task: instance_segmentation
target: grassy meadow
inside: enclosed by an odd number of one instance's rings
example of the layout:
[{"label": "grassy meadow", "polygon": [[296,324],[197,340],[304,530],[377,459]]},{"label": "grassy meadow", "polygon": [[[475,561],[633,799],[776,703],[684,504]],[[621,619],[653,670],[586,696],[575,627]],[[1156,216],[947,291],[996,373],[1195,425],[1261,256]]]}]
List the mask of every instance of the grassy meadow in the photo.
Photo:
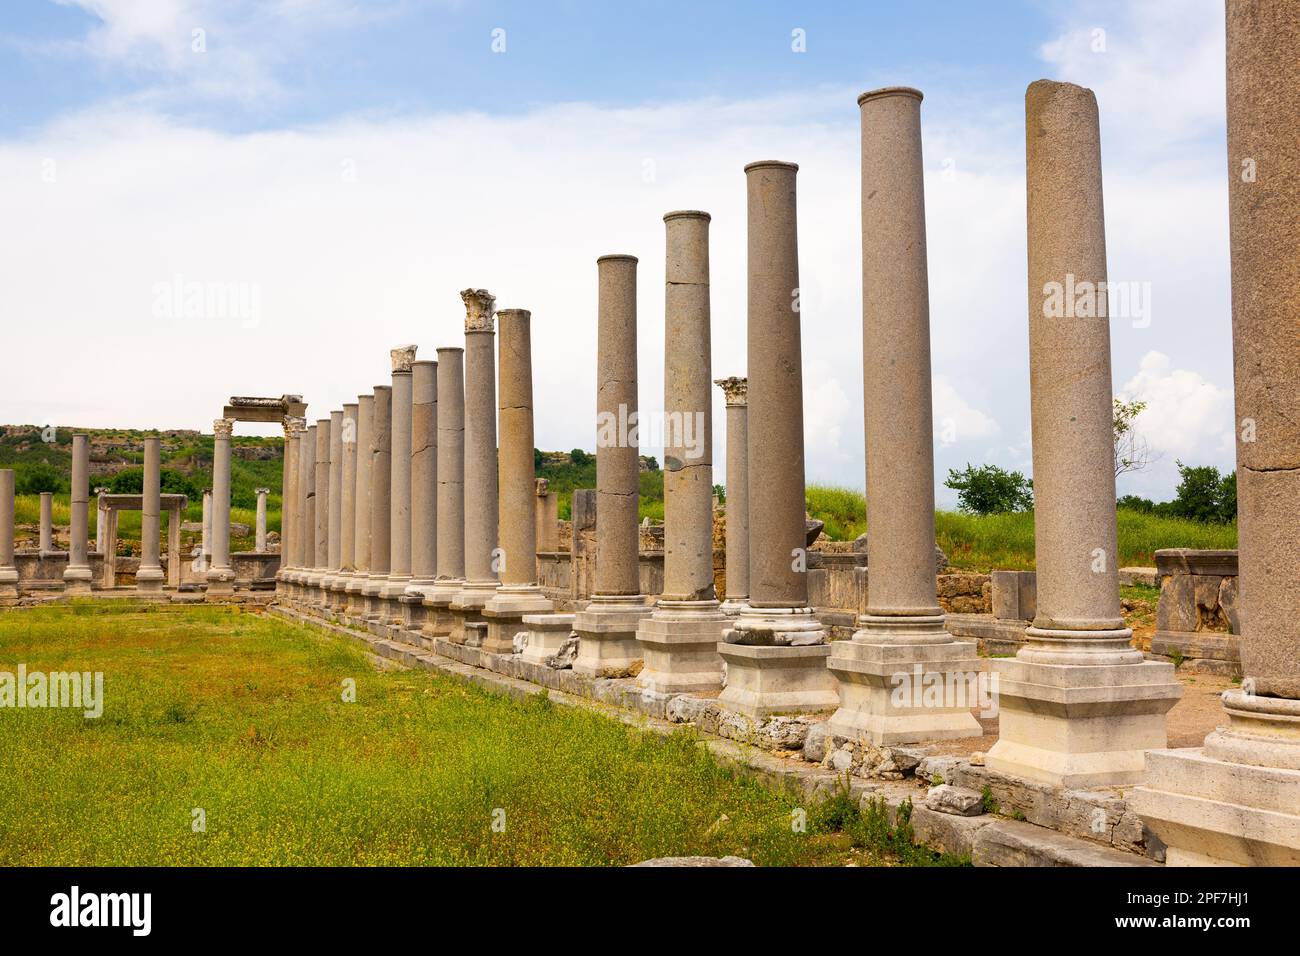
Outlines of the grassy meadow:
[{"label": "grassy meadow", "polygon": [[[688,730],[664,739],[590,711],[557,706],[542,696],[519,703],[424,671],[379,670],[358,643],[234,608],[149,608],[77,603],[0,613],[0,671],[103,671],[105,708],[98,720],[69,709],[0,710],[0,865],[618,865],[670,854],[742,855],[766,865],[953,863],[910,844],[907,829],[835,798],[809,808],[806,833],[792,826],[795,802],[717,764]],[[355,702],[343,701],[346,681],[355,681]]]}]

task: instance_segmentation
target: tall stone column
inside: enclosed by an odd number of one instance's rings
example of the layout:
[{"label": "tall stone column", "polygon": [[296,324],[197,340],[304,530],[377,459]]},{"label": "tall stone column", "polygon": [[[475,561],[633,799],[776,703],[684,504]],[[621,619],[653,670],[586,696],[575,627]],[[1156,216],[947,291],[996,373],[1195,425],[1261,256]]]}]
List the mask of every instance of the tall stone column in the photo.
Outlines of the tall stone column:
[{"label": "tall stone column", "polygon": [[1300,164],[1295,147],[1300,138],[1300,8],[1287,0],[1234,0],[1226,5],[1227,129],[1238,491],[1241,687],[1222,694],[1227,723],[1206,737],[1203,748],[1148,752],[1143,787],[1133,792],[1131,805],[1167,846],[1166,865],[1300,865],[1300,545],[1300,422],[1300,343],[1295,322],[1300,303]]},{"label": "tall stone column", "polygon": [[1141,778],[1144,750],[1166,747],[1165,715],[1181,694],[1170,664],[1144,661],[1122,620],[1119,597],[1108,308],[1079,308],[1060,299],[1061,289],[1081,290],[1107,279],[1097,103],[1090,89],[1040,79],[1026,92],[1029,316],[1037,614],[1015,659],[992,662],[1000,693],[1000,738],[988,755],[988,765],[997,771],[1069,788],[1130,784]]},{"label": "tall stone column", "polygon": [[727,448],[725,531],[726,569],[726,598],[720,609],[733,618],[749,600],[749,550],[747,400],[747,378],[733,376],[715,381],[725,395]]},{"label": "tall stone column", "polygon": [[399,601],[411,579],[411,546],[412,540],[411,503],[412,393],[412,371],[417,346],[409,345],[392,350],[390,519],[390,563],[388,580],[382,593],[385,604],[385,623],[398,626],[402,620],[402,609]]},{"label": "tall stone column", "polygon": [[390,521],[392,393],[392,386],[376,386],[374,390],[370,450],[369,484],[371,509],[370,526],[370,571],[363,593],[366,599],[366,620],[378,622],[382,615],[382,590],[387,585],[390,567]]},{"label": "tall stone column", "polygon": [[647,691],[664,694],[709,692],[721,689],[721,659],[716,648],[729,619],[721,612],[713,580],[711,332],[708,212],[680,211],[665,214],[666,238],[664,410],[665,584],[652,615],[639,623],[638,637],[646,661],[638,682]]},{"label": "tall stone column", "polygon": [[137,591],[162,593],[165,576],[160,561],[161,504],[160,493],[161,468],[160,461],[160,439],[156,437],[144,438],[143,486],[141,514],[141,560],[136,576]]},{"label": "tall stone column", "polygon": [[88,594],[91,590],[92,573],[88,562],[88,507],[89,485],[89,439],[87,435],[73,435],[72,442],[70,529],[69,560],[64,572],[65,592],[72,594]]},{"label": "tall stone column", "polygon": [[[865,737],[878,746],[977,736],[983,732],[970,710],[979,704],[963,691],[979,679],[981,668],[974,642],[955,642],[945,628],[936,588],[933,440],[927,258],[919,90],[893,86],[865,93],[858,100],[861,117],[861,157],[864,392],[868,545],[868,606],[851,641],[835,641],[828,665],[839,686],[840,705],[830,724],[833,733],[850,738]],[[922,692],[935,685],[955,689],[938,696]]]},{"label": "tall stone column", "polygon": [[313,605],[324,607],[327,603],[327,595],[324,587],[329,568],[330,466],[331,419],[326,418],[317,420],[315,427],[314,465],[313,469],[314,503],[313,549],[312,570],[308,582],[312,592],[309,600]]},{"label": "tall stone column", "polygon": [[498,494],[494,338],[495,297],[485,289],[466,289],[461,293],[466,309],[465,332],[465,422],[464,435],[465,543],[465,584],[449,606],[456,618],[450,638],[455,642],[478,644],[485,632],[481,609],[495,593],[498,586],[496,551],[498,544]]},{"label": "tall stone column", "polygon": [[208,599],[219,598],[229,598],[233,596],[235,575],[231,566],[229,546],[230,536],[231,479],[230,471],[231,455],[231,440],[234,421],[222,418],[214,421],[214,442],[212,508],[212,553],[211,566],[206,574]]},{"label": "tall stone column", "polygon": [[825,709],[839,702],[827,664],[826,631],[808,605],[805,508],[803,408],[795,163],[764,161],[746,165],[748,208],[748,429],[750,546],[750,599],[719,647],[727,668],[727,685],[719,699],[728,707],[754,716]]},{"label": "tall stone column", "polygon": [[355,572],[347,587],[349,597],[346,612],[351,618],[364,616],[365,606],[364,589],[369,577],[371,561],[371,471],[372,461],[371,448],[374,412],[374,394],[359,395],[357,407],[356,454],[356,486],[354,500],[354,558]]},{"label": "tall stone column", "polygon": [[[355,556],[357,455],[358,403],[346,403],[343,407],[341,438],[342,457],[342,473],[340,495],[340,568],[338,576],[341,591],[346,594],[355,576],[356,562]],[[349,599],[341,598],[340,605],[345,610]]]},{"label": "tall stone column", "polygon": [[201,521],[202,525],[200,547],[200,557],[204,574],[211,566],[212,540],[212,494],[211,489],[204,489],[202,496],[202,516]]},{"label": "tall stone column", "polygon": [[574,616],[580,646],[572,670],[586,677],[627,676],[643,658],[636,632],[639,622],[652,611],[640,589],[638,524],[639,480],[636,283],[638,259],[629,255],[609,255],[598,258],[597,453],[596,565],[594,590],[588,607]]},{"label": "tall stone column", "polygon": [[434,589],[426,598],[426,634],[432,637],[446,637],[452,634],[457,618],[448,609],[465,584],[465,538],[464,349],[456,347],[442,347],[437,350],[438,360],[437,402],[438,408],[437,485],[437,570]]},{"label": "tall stone column", "polygon": [[104,551],[104,545],[106,528],[105,511],[102,505],[102,496],[110,491],[107,487],[97,486],[92,490],[96,500],[96,515],[94,552],[102,555]]},{"label": "tall stone column", "polygon": [[438,423],[437,389],[438,362],[425,360],[415,362],[412,368],[411,450],[410,455],[411,511],[411,579],[407,584],[403,598],[403,624],[408,629],[419,630],[425,622],[424,601],[434,590],[437,571]]},{"label": "tall stone column", "polygon": [[15,472],[11,469],[0,469],[0,606],[10,606],[17,603],[19,596],[17,585],[19,576],[14,561],[15,499]]},{"label": "tall stone column", "polygon": [[269,494],[269,488],[255,488],[256,500],[255,525],[255,550],[259,553],[266,554],[268,549],[267,540],[267,498]]},{"label": "tall stone column", "polygon": [[499,493],[501,584],[494,597],[486,603],[482,612],[488,623],[488,632],[482,648],[487,653],[512,654],[516,635],[525,630],[524,616],[551,613],[555,605],[544,597],[537,581],[537,562],[535,508],[534,427],[531,350],[531,313],[520,308],[498,311],[499,331]]},{"label": "tall stone column", "polygon": [[295,567],[297,530],[295,522],[299,467],[297,457],[299,447],[296,438],[297,419],[287,415],[283,421],[284,437],[280,552],[281,556],[280,568],[277,574],[277,588],[287,599],[292,597],[292,575]]},{"label": "tall stone column", "polygon": [[303,570],[300,575],[301,595],[300,600],[307,605],[311,605],[315,597],[312,587],[312,576],[317,573],[315,566],[316,544],[316,459],[317,425],[313,424],[307,428],[303,441],[303,451],[300,457],[303,464],[304,509],[303,536]]},{"label": "tall stone column", "polygon": [[39,550],[42,557],[52,554],[54,550],[52,507],[53,492],[40,492],[40,499]]},{"label": "tall stone column", "polygon": [[328,558],[327,571],[322,580],[325,603],[336,610],[342,606],[344,581],[340,578],[341,561],[343,445],[342,439],[343,423],[343,410],[331,411],[328,474],[328,489],[329,511],[327,519],[327,552]]}]

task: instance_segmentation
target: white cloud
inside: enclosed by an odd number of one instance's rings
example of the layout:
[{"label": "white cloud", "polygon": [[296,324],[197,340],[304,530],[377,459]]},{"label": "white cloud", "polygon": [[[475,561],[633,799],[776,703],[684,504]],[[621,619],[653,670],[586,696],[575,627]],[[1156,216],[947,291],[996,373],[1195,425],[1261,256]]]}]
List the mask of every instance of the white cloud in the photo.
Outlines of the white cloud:
[{"label": "white cloud", "polygon": [[996,420],[984,412],[972,407],[958,392],[945,375],[935,375],[932,385],[933,424],[936,441],[945,447],[968,442],[985,440],[998,434],[1001,428]]}]

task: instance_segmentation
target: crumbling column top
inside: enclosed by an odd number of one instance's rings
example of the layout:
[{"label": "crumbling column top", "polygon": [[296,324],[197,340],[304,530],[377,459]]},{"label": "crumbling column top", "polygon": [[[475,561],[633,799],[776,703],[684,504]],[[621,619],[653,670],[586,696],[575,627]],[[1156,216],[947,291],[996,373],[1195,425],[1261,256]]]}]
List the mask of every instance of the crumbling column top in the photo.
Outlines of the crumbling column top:
[{"label": "crumbling column top", "polygon": [[857,102],[859,106],[870,100],[890,96],[911,96],[919,100],[923,100],[923,93],[917,89],[905,86],[890,86],[864,92],[858,97]]},{"label": "crumbling column top", "polygon": [[410,373],[414,363],[418,345],[411,344],[390,349],[391,369],[394,374]]}]

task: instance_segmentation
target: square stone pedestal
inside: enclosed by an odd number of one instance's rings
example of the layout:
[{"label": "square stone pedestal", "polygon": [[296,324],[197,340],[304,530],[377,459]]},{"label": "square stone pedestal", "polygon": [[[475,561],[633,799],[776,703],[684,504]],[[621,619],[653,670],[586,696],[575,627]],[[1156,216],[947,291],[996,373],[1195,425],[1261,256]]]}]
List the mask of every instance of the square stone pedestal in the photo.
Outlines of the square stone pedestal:
[{"label": "square stone pedestal", "polygon": [[998,676],[999,739],[987,755],[987,765],[998,772],[1072,789],[1135,784],[1142,779],[1145,751],[1167,747],[1166,715],[1183,693],[1171,664],[1155,662],[1124,664],[1046,664],[1016,659],[992,661],[993,672]]},{"label": "square stone pedestal", "polygon": [[363,576],[353,576],[348,581],[346,591],[346,602],[343,613],[346,617],[357,619],[364,617],[365,607],[365,599],[363,591],[367,578]]},{"label": "square stone pedestal", "polygon": [[573,673],[592,678],[631,676],[642,661],[642,649],[637,637],[637,629],[641,621],[654,611],[644,596],[608,596],[598,595],[593,597],[587,607],[574,615],[574,630],[579,638],[578,654],[573,664]]},{"label": "square stone pedestal", "polygon": [[515,588],[503,584],[497,591],[494,597],[483,606],[482,614],[487,623],[487,635],[482,645],[482,650],[491,654],[508,655],[515,653],[515,637],[527,631],[523,619],[525,615],[545,614],[554,610],[554,604],[543,596],[539,587]]},{"label": "square stone pedestal", "polygon": [[456,616],[449,607],[463,586],[463,580],[446,583],[440,582],[424,597],[425,615],[422,631],[425,635],[432,638],[448,638],[453,632],[456,621]]},{"label": "square stone pedestal", "polygon": [[645,664],[637,679],[640,687],[659,694],[702,693],[716,692],[722,688],[722,661],[717,649],[724,631],[733,623],[719,608],[716,601],[659,603],[650,616],[639,621],[637,636]]},{"label": "square stone pedestal", "polygon": [[853,739],[865,739],[878,746],[883,746],[980,736],[984,732],[971,710],[997,705],[980,692],[989,686],[988,678],[981,679],[981,663],[974,643],[954,642],[931,644],[887,644],[860,642],[856,639],[832,642],[828,668],[838,684],[839,706],[829,725],[833,734]]},{"label": "square stone pedestal", "polygon": [[381,620],[383,612],[381,593],[387,581],[386,577],[368,577],[363,585],[362,594],[364,598],[364,620],[368,622],[377,622]]},{"label": "square stone pedestal", "polygon": [[719,643],[716,648],[726,667],[726,685],[718,701],[728,709],[756,718],[779,714],[804,713],[831,710],[838,705],[839,699],[834,680],[826,665],[832,649],[828,644],[759,646],[728,643]]},{"label": "square stone pedestal", "polygon": [[546,614],[528,614],[523,617],[522,622],[527,632],[527,641],[520,655],[522,660],[536,664],[545,664],[546,660],[555,655],[572,634],[575,615],[570,613],[548,613]]},{"label": "square stone pedestal", "polygon": [[406,591],[397,601],[401,609],[401,629],[413,635],[421,634],[425,618],[424,595],[417,592]]},{"label": "square stone pedestal", "polygon": [[483,615],[483,608],[495,595],[499,586],[496,581],[490,582],[467,582],[448,605],[452,616],[452,627],[447,639],[456,644],[470,644],[470,638],[467,632],[467,624],[483,624],[484,635],[486,630],[486,619]]}]

